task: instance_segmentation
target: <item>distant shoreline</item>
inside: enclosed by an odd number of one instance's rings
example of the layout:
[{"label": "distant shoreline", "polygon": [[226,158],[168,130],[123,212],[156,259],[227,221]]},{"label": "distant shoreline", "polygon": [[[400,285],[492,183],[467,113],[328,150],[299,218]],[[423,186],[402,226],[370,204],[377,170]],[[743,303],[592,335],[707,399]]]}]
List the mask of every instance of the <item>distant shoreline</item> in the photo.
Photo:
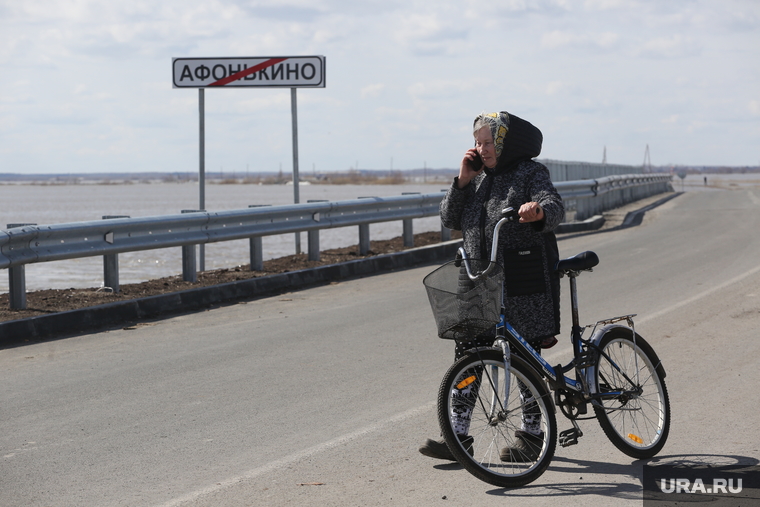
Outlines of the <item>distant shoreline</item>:
[{"label": "distant shoreline", "polygon": [[[187,173],[118,173],[36,174],[0,173],[0,187],[25,186],[102,186],[160,184],[198,185],[199,179],[197,174]],[[458,173],[453,169],[429,169],[424,171],[420,170],[396,171],[367,170],[314,174],[304,174],[299,177],[299,185],[354,185],[358,186],[419,184],[448,185]],[[217,172],[205,175],[205,184],[210,186],[223,185],[293,185],[292,175],[285,173],[260,173],[244,175]],[[701,177],[742,176],[747,177],[760,176],[760,167],[725,167],[679,168],[670,169],[659,167],[653,167],[651,173],[671,173],[676,183],[687,177]]]},{"label": "distant shoreline", "polygon": [[[101,173],[56,173],[42,174],[0,173],[0,185],[25,184],[29,185],[130,184],[171,183],[197,183],[199,179],[198,172],[163,172]],[[323,172],[302,172],[299,176],[299,183],[318,184],[389,184],[450,182],[452,178],[458,174],[458,170],[453,168],[419,168],[405,170],[369,169]],[[292,184],[292,174],[288,172],[224,172],[218,171],[205,173],[205,183],[210,184]],[[731,167],[727,166],[668,166],[651,166],[651,172],[657,173],[692,174],[725,174],[760,173],[760,166]]]},{"label": "distant shoreline", "polygon": [[[147,184],[158,183],[197,184],[199,180],[198,173],[88,173],[66,174],[34,174],[0,173],[0,185],[103,185],[126,184]],[[428,183],[449,182],[458,172],[453,169],[424,169],[407,171],[395,170],[351,170],[343,172],[315,173],[317,172],[299,174],[299,184],[381,185],[413,183]],[[205,174],[205,184],[225,184],[281,185],[294,183],[292,174],[281,172],[236,173],[214,172]]]}]

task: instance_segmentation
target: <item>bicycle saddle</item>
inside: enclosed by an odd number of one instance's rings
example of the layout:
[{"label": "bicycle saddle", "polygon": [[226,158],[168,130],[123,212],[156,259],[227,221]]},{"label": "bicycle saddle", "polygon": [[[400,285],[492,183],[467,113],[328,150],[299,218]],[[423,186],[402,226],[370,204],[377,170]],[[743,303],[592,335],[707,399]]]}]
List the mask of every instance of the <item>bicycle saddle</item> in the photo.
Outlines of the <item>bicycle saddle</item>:
[{"label": "bicycle saddle", "polygon": [[599,263],[599,257],[592,251],[585,251],[563,260],[557,261],[556,270],[561,272],[580,271],[591,269]]}]

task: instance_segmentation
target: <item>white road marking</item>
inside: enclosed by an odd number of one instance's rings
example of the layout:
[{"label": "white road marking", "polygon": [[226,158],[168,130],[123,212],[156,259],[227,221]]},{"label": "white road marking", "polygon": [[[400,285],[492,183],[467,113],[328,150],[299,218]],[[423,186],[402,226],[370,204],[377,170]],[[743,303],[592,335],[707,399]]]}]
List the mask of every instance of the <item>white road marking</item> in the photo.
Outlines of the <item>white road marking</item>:
[{"label": "white road marking", "polygon": [[666,314],[691,304],[703,298],[707,297],[728,287],[741,281],[746,278],[755,274],[760,270],[760,265],[737,276],[711,288],[658,311],[643,317],[635,319],[637,323],[644,323],[658,318]]},{"label": "white road marking", "polygon": [[290,455],[260,467],[251,470],[243,474],[195,491],[160,505],[160,507],[178,507],[205,496],[273,471],[314,455],[345,444],[362,437],[380,431],[431,410],[435,410],[435,403],[428,403],[422,406],[411,409],[392,417],[379,422],[296,453]]},{"label": "white road marking", "polygon": [[[741,281],[746,278],[755,274],[760,271],[760,266],[755,267],[737,276],[711,288],[672,305],[661,309],[655,312],[642,317],[638,317],[634,318],[635,324],[639,325],[661,317],[669,313],[689,305],[701,299],[709,296],[732,285]],[[552,351],[548,354],[543,354],[544,358],[551,364],[556,364],[557,360],[562,359],[559,357],[565,355],[569,352],[560,349]]]}]

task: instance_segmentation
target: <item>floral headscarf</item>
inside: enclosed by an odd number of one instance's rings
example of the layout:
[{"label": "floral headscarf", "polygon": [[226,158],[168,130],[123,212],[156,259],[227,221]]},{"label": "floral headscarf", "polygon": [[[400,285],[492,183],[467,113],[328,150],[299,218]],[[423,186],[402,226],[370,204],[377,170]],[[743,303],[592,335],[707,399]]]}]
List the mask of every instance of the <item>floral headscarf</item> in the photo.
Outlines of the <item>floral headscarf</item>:
[{"label": "floral headscarf", "polygon": [[495,113],[484,113],[475,118],[474,126],[480,121],[483,124],[489,126],[494,141],[495,153],[497,160],[498,160],[502,153],[504,140],[509,130],[509,114],[505,112]]},{"label": "floral headscarf", "polygon": [[493,139],[497,164],[493,171],[498,173],[508,169],[523,160],[533,158],[540,154],[543,139],[541,131],[530,123],[505,111],[490,113],[483,113],[477,116],[473,124],[474,128],[479,123],[490,128]]}]

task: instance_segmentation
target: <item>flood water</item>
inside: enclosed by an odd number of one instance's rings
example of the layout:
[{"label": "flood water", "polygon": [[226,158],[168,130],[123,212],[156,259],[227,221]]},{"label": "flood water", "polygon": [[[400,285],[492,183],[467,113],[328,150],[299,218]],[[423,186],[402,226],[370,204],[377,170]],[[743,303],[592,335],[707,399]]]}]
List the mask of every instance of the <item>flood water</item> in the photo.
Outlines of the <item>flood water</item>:
[{"label": "flood water", "polygon": [[[0,227],[22,223],[48,224],[98,220],[107,215],[122,215],[137,217],[177,214],[186,209],[199,209],[199,188],[197,183],[154,182],[147,183],[44,185],[18,184],[0,184]],[[27,291],[51,288],[70,288],[102,287],[103,283],[103,267],[102,256],[64,261],[30,264],[26,266]],[[243,209],[256,204],[280,205],[294,203],[293,187],[289,185],[207,184],[205,190],[206,210],[211,211]],[[300,202],[315,200],[339,201],[368,196],[386,197],[397,196],[405,192],[435,193],[447,188],[447,182],[433,184],[369,185],[303,185],[299,186]],[[181,248],[176,248],[119,254],[120,282],[125,284],[181,274]],[[683,179],[673,176],[673,186],[676,191],[711,191],[747,188],[760,189],[760,173],[741,174],[689,174]],[[248,239],[205,245],[205,269],[227,268],[249,263],[250,258]],[[358,244],[358,226],[320,231],[320,246],[322,250]],[[295,234],[263,237],[264,260],[295,253]],[[403,224],[399,221],[370,225],[370,239],[387,239],[402,235]],[[441,230],[438,216],[413,220],[414,233]],[[7,273],[0,273],[0,294],[8,291]],[[301,251],[307,250],[306,233],[301,233]]]},{"label": "flood water", "polygon": [[[175,214],[187,209],[199,209],[199,188],[197,183],[152,183],[49,185],[12,184],[0,185],[0,227],[4,229],[9,224],[35,223],[39,225],[97,220],[107,215],[122,215],[139,217]],[[70,288],[99,287],[103,285],[103,257],[90,257],[81,259],[31,264],[26,266],[27,291],[51,288]],[[280,205],[294,203],[294,190],[292,185],[214,184],[205,185],[205,202],[207,211],[235,210],[258,204]],[[299,201],[313,200],[341,201],[368,196],[386,197],[397,196],[405,192],[437,193],[444,189],[447,183],[423,184],[425,183],[393,185],[299,185]],[[182,273],[181,248],[119,254],[120,281],[123,285]],[[249,263],[250,257],[248,239],[205,245],[205,269],[227,268]],[[358,226],[320,231],[320,246],[322,250],[358,244]],[[278,236],[264,236],[263,241],[264,259],[271,259],[295,253],[295,234]],[[370,239],[387,239],[402,235],[402,221],[370,225]],[[438,216],[413,220],[414,233],[441,230]],[[5,271],[0,276],[0,293],[8,292],[8,277]],[[306,233],[301,234],[301,250],[307,249]]]}]

